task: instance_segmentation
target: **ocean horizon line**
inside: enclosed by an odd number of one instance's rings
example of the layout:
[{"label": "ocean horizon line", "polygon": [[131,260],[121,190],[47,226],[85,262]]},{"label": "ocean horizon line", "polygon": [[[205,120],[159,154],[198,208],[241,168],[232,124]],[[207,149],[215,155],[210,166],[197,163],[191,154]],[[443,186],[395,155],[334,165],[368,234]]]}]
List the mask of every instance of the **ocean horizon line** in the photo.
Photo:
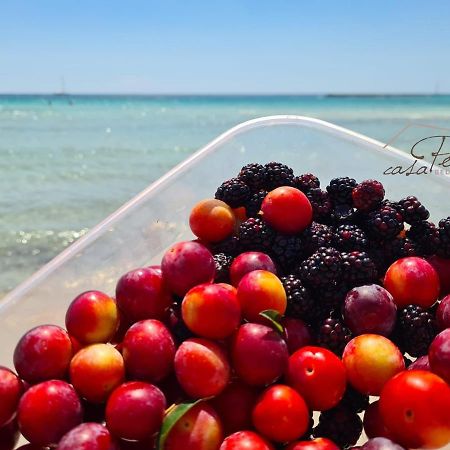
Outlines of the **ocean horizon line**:
[{"label": "ocean horizon line", "polygon": [[108,93],[80,92],[66,92],[62,93],[54,92],[0,92],[0,97],[141,97],[156,98],[191,97],[199,98],[206,97],[228,98],[283,97],[302,97],[345,98],[369,98],[412,97],[431,97],[450,96],[450,92],[436,93],[410,93],[406,92],[390,93],[373,93],[369,92],[363,93],[133,93],[124,93],[112,92]]}]

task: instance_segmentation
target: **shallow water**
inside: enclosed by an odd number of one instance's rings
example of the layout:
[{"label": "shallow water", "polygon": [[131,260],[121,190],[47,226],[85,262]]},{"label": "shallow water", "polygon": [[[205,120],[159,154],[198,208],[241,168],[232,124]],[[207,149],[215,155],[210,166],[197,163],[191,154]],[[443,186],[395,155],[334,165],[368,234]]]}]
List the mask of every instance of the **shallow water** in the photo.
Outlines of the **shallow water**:
[{"label": "shallow water", "polygon": [[[0,294],[8,291],[131,197],[200,147],[230,127],[248,119],[273,114],[298,114],[320,118],[352,129],[385,142],[408,123],[427,124],[450,128],[450,96],[399,97],[332,97],[270,96],[206,97],[184,96],[173,97],[81,96],[0,96]],[[426,129],[422,128],[399,138],[395,145],[408,150],[412,134],[422,135]]]}]

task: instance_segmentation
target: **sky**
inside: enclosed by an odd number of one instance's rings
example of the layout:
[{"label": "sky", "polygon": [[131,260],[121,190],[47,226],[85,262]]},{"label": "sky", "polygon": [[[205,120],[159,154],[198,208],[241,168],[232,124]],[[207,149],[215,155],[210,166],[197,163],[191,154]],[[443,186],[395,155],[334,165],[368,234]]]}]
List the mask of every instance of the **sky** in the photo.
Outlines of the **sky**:
[{"label": "sky", "polygon": [[450,93],[450,25],[450,3],[446,0],[377,0],[373,1],[319,0],[225,0],[219,1],[178,0],[71,0],[0,0],[0,93],[52,93],[61,90],[61,76],[65,79],[66,91],[73,93],[213,94],[251,94],[394,93]]}]

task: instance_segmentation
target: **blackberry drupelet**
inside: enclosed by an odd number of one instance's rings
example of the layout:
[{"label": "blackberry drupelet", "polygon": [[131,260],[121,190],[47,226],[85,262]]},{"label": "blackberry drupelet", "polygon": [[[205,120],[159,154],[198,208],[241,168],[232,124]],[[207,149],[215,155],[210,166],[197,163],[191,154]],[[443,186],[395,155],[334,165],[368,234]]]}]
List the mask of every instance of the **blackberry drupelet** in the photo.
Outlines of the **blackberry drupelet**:
[{"label": "blackberry drupelet", "polygon": [[378,273],[377,267],[367,252],[354,251],[353,252],[341,254],[342,260],[342,279],[351,287],[361,286],[367,284],[371,284],[377,281]]},{"label": "blackberry drupelet", "polygon": [[240,224],[238,233],[240,246],[242,250],[247,251],[251,250],[254,251],[267,251],[270,247],[275,236],[275,232],[261,218],[257,217],[258,218],[250,218]]},{"label": "blackberry drupelet", "polygon": [[301,260],[302,244],[300,236],[294,235],[287,235],[279,233],[276,233],[269,249],[268,252],[278,264],[284,273],[288,273],[290,269],[299,264]]},{"label": "blackberry drupelet", "polygon": [[357,183],[353,178],[345,177],[341,177],[332,179],[326,189],[329,194],[332,201],[336,204],[343,204],[352,205],[352,192],[354,187],[356,187]]},{"label": "blackberry drupelet", "polygon": [[408,305],[398,312],[397,324],[394,333],[400,347],[403,351],[414,357],[422,356],[427,354],[429,346],[437,333],[437,325],[435,316],[431,311],[416,305]]},{"label": "blackberry drupelet", "polygon": [[331,218],[331,213],[333,206],[329,194],[319,188],[313,188],[306,194],[312,206],[313,212],[313,220],[322,223],[326,223],[330,222]]},{"label": "blackberry drupelet", "polygon": [[230,283],[230,276],[229,271],[231,264],[233,260],[233,257],[224,253],[219,253],[214,255],[214,257],[216,272],[214,281],[217,283]]},{"label": "blackberry drupelet", "polygon": [[317,341],[318,345],[327,348],[340,357],[341,357],[346,345],[353,337],[351,332],[344,324],[342,320],[337,317],[337,313],[333,317],[329,317],[322,321],[319,325],[317,336]]},{"label": "blackberry drupelet", "polygon": [[415,196],[408,196],[398,202],[398,210],[402,215],[405,222],[411,225],[428,219],[430,215],[429,211],[425,207]]},{"label": "blackberry drupelet", "polygon": [[381,208],[371,212],[368,214],[364,223],[365,230],[369,236],[371,238],[378,241],[392,239],[398,235],[402,231],[404,227],[402,215],[395,209],[389,206],[382,206]]},{"label": "blackberry drupelet", "polygon": [[302,262],[299,273],[302,280],[309,285],[314,287],[326,285],[335,281],[341,276],[342,268],[342,259],[340,254],[336,249],[321,247],[312,255]]},{"label": "blackberry drupelet", "polygon": [[356,413],[342,406],[338,406],[320,414],[318,425],[314,428],[313,433],[314,437],[324,437],[330,439],[340,447],[343,448],[347,448],[355,444],[358,440],[362,432],[363,426],[361,419]]},{"label": "blackberry drupelet", "polygon": [[264,190],[260,190],[260,191],[253,193],[245,205],[247,217],[257,217],[258,214],[261,209],[261,207],[262,203],[268,192]]},{"label": "blackberry drupelet", "polygon": [[309,321],[315,316],[315,303],[314,299],[309,292],[303,285],[300,279],[296,276],[292,274],[281,278],[281,281],[285,290],[287,298],[287,303],[286,316],[294,318],[297,318]]},{"label": "blackberry drupelet", "polygon": [[336,227],[334,231],[333,240],[334,247],[341,251],[363,251],[368,248],[369,241],[367,236],[365,232],[360,228],[356,225],[350,224],[343,224]]},{"label": "blackberry drupelet", "polygon": [[237,178],[233,178],[222,183],[217,190],[215,194],[215,198],[223,201],[229,205],[230,207],[235,208],[242,206],[247,202],[251,195],[250,188],[243,182]]},{"label": "blackberry drupelet", "polygon": [[231,236],[221,241],[211,245],[211,250],[213,254],[224,253],[228,255],[235,256],[241,252],[241,248],[238,236]]},{"label": "blackberry drupelet", "polygon": [[414,242],[416,249],[417,254],[421,256],[425,256],[435,254],[440,245],[439,230],[434,223],[426,221],[421,221],[419,222],[415,222],[406,233],[406,235],[410,240]]},{"label": "blackberry drupelet", "polygon": [[355,413],[360,413],[366,410],[369,405],[369,396],[361,393],[356,390],[349,385],[348,384],[343,397],[339,403],[339,405]]},{"label": "blackberry drupelet", "polygon": [[320,182],[318,178],[313,174],[309,173],[306,173],[294,178],[294,187],[295,187],[301,191],[306,194],[307,193],[312,189],[320,188]]},{"label": "blackberry drupelet", "polygon": [[266,176],[266,170],[264,166],[260,164],[256,163],[251,163],[244,166],[240,171],[237,177],[242,181],[254,191],[260,190],[264,187]]},{"label": "blackberry drupelet", "polygon": [[440,220],[439,225],[439,233],[440,243],[438,251],[439,255],[445,258],[450,258],[450,216],[445,219]]},{"label": "blackberry drupelet", "polygon": [[315,222],[313,222],[309,227],[305,229],[301,235],[302,243],[302,251],[305,258],[311,255],[315,252],[321,247],[331,247],[332,245],[333,233],[331,228],[327,225]]},{"label": "blackberry drupelet", "polygon": [[286,165],[278,162],[270,162],[264,166],[266,171],[265,178],[264,188],[269,191],[281,186],[293,186],[294,182],[294,174],[292,169]]},{"label": "blackberry drupelet", "polygon": [[383,185],[379,181],[375,180],[365,180],[357,185],[352,192],[353,206],[359,210],[365,212],[370,211],[379,207],[384,197],[385,193]]}]

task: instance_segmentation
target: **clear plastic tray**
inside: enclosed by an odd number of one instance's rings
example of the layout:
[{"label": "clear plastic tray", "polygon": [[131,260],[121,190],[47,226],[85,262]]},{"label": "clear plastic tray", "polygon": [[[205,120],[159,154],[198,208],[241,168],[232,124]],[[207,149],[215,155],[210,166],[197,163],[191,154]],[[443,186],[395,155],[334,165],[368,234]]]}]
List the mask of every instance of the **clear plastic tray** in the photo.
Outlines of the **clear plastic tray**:
[{"label": "clear plastic tray", "polygon": [[382,181],[390,198],[394,200],[406,195],[416,195],[426,204],[435,220],[450,214],[450,177],[441,174],[388,176],[382,174],[390,165],[408,167],[414,160],[410,155],[359,134],[316,119],[296,116],[273,116],[248,121],[233,128],[217,138],[151,185],[80,239],[5,297],[0,304],[0,364],[12,367],[12,354],[16,342],[27,330],[37,325],[46,323],[63,324],[66,307],[78,293],[90,289],[103,290],[113,295],[118,276],[133,268],[159,262],[163,252],[173,242],[190,238],[191,234],[188,225],[188,215],[191,207],[201,199],[213,196],[215,188],[225,179],[233,176],[248,162],[265,162],[278,160],[290,165],[297,173],[312,172],[318,175],[324,185],[333,177],[348,175],[360,180],[374,178]]}]

